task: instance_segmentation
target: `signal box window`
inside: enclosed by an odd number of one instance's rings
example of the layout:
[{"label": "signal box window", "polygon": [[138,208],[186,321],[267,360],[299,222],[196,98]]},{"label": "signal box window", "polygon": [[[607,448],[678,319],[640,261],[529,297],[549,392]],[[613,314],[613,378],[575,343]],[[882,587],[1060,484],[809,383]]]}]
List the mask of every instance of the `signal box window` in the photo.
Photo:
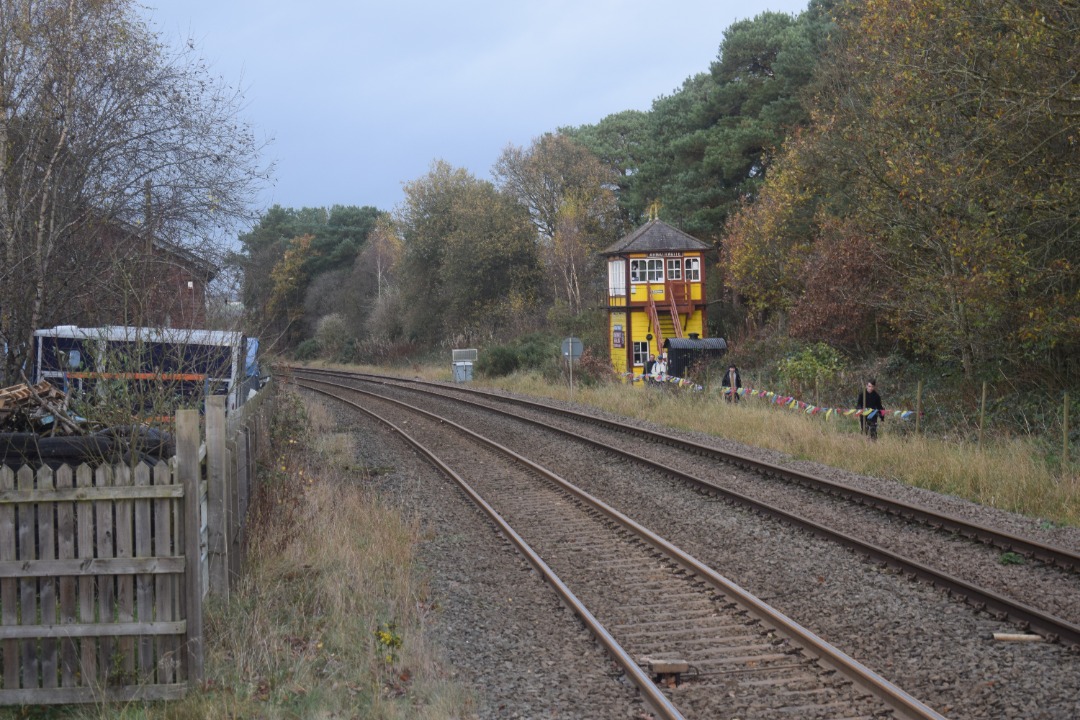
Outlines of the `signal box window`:
[{"label": "signal box window", "polygon": [[631,283],[663,282],[664,277],[663,264],[663,260],[659,258],[649,258],[645,259],[637,259],[631,260]]},{"label": "signal box window", "polygon": [[633,342],[633,366],[644,366],[649,354],[649,344],[646,340],[645,342]]},{"label": "signal box window", "polygon": [[693,282],[700,282],[700,257],[687,257],[685,260],[686,280]]},{"label": "signal box window", "polygon": [[682,263],[680,258],[672,258],[667,260],[667,279],[673,281],[682,279]]}]

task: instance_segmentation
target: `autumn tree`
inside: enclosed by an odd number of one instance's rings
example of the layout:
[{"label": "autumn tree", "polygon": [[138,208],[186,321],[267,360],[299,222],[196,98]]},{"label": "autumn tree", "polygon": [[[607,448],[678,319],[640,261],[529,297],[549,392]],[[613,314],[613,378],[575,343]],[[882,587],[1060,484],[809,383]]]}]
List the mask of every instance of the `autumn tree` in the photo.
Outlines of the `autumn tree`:
[{"label": "autumn tree", "polygon": [[623,229],[614,192],[617,175],[585,147],[566,135],[549,133],[533,141],[529,148],[507,147],[496,163],[492,173],[501,189],[526,209],[536,229],[538,249],[554,296],[576,313],[582,309],[585,282],[600,275],[597,252],[615,240]]},{"label": "autumn tree", "polygon": [[[1078,102],[1078,13],[1072,4],[1046,0],[1031,5],[947,0],[881,0],[844,6],[838,16],[837,42],[820,66],[812,128],[777,159],[754,206],[745,208],[730,229],[744,260],[767,257],[770,246],[801,248],[798,272],[781,274],[797,281],[778,297],[758,292],[767,285],[749,271],[742,274],[748,294],[756,292],[766,306],[781,311],[796,308],[804,332],[822,332],[852,339],[854,329],[872,320],[917,351],[960,364],[969,378],[1001,360],[1061,379],[1076,375],[1075,357],[1080,345],[1080,273],[1075,265]],[[769,264],[743,263],[760,274]],[[829,278],[834,292],[827,295],[821,285]]]},{"label": "autumn tree", "polygon": [[[234,260],[244,270],[242,296],[253,333],[279,333],[286,325],[289,329],[287,345],[312,336],[321,317],[327,313],[341,312],[349,302],[344,285],[358,256],[365,247],[369,236],[387,215],[373,207],[337,206],[293,209],[274,206],[265,212],[251,230],[239,236],[241,251]],[[310,243],[303,256],[302,277],[303,285],[297,288],[298,299],[293,303],[304,309],[300,316],[291,320],[271,310],[272,274],[299,237],[311,236]],[[363,322],[353,314],[346,313],[358,325]],[[278,304],[273,307],[279,312],[284,306]]]},{"label": "autumn tree", "polygon": [[79,288],[95,257],[93,242],[103,224],[120,223],[150,238],[157,237],[191,248],[194,240],[200,253],[217,250],[224,232],[246,216],[267,170],[259,166],[260,144],[240,117],[243,96],[212,77],[189,49],[168,52],[136,15],[137,6],[128,0],[103,0],[91,3],[54,0],[12,0],[0,4],[0,248],[4,264],[0,276],[0,336],[6,347],[6,377],[28,362],[35,328],[64,321],[65,294]]},{"label": "autumn tree", "polygon": [[389,217],[382,217],[376,222],[375,226],[346,276],[340,284],[336,296],[335,310],[347,318],[348,326],[355,337],[360,337],[369,332],[374,335],[386,339],[395,339],[400,332],[400,324],[390,318],[396,310],[398,278],[404,250],[402,241],[395,226]]},{"label": "autumn tree", "polygon": [[1080,15],[1074,3],[1046,0],[1033,3],[941,0],[892,0],[854,5],[843,18],[843,39],[823,86],[821,115],[827,143],[847,192],[858,199],[852,208],[864,227],[882,228],[880,252],[885,270],[903,280],[889,307],[903,336],[915,346],[941,357],[958,359],[969,377],[996,358],[1065,371],[1080,348],[1080,271],[1076,263],[1080,110]]},{"label": "autumn tree", "polygon": [[494,185],[441,161],[434,162],[428,174],[405,185],[405,200],[395,216],[404,247],[398,280],[405,332],[411,337],[430,343],[460,337],[469,338],[496,333],[511,316],[532,306],[538,293],[539,279],[534,230],[527,211],[510,196],[499,192]]},{"label": "autumn tree", "polygon": [[272,268],[269,276],[270,286],[264,317],[266,323],[263,327],[264,334],[270,334],[269,342],[264,345],[267,349],[281,349],[297,342],[301,335],[296,324],[304,315],[304,296],[310,279],[305,267],[311,259],[314,236],[304,235],[290,239],[281,258]]}]

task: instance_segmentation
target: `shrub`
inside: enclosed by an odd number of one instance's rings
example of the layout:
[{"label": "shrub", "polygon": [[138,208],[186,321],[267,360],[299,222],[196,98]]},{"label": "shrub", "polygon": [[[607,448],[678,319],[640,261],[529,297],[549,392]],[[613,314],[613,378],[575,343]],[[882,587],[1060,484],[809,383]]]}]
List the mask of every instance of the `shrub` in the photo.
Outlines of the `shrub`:
[{"label": "shrub", "polygon": [[340,356],[344,347],[351,338],[346,317],[338,312],[323,316],[318,322],[315,337],[320,354],[324,357],[335,358]]},{"label": "shrub", "polygon": [[531,334],[504,345],[496,346],[483,350],[479,355],[475,368],[480,373],[489,377],[501,377],[520,370],[540,370],[543,374],[558,373],[558,356],[559,342],[550,336],[539,334]]},{"label": "shrub", "polygon": [[814,387],[815,382],[822,381],[827,382],[831,380],[844,369],[843,356],[835,349],[826,343],[817,343],[790,354],[778,363],[777,368],[782,380],[796,393]]},{"label": "shrub", "polygon": [[475,366],[477,372],[489,377],[501,377],[514,373],[520,366],[520,359],[516,350],[510,346],[497,346],[484,351],[478,356]]},{"label": "shrub", "polygon": [[297,347],[294,353],[295,359],[303,361],[315,359],[318,355],[319,347],[316,339],[308,339],[301,342]]}]

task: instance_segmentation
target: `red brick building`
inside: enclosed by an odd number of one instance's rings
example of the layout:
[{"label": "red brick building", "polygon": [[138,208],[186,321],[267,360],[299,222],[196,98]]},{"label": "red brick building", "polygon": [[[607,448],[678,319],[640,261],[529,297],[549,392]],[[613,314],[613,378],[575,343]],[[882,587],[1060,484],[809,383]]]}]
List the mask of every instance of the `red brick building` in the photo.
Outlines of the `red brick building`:
[{"label": "red brick building", "polygon": [[219,272],[215,265],[191,250],[158,238],[149,238],[137,228],[119,222],[107,222],[94,227],[86,234],[89,241],[83,246],[82,258],[72,258],[78,265],[69,269],[72,280],[52,292],[46,313],[55,324],[73,324],[88,327],[111,325],[172,328],[204,328],[206,324],[206,288]]}]

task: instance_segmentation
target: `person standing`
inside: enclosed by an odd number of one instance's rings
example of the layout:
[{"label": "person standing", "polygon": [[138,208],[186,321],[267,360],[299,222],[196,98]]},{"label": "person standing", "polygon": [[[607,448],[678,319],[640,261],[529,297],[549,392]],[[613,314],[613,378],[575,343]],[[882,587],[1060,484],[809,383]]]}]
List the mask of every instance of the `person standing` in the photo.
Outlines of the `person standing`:
[{"label": "person standing", "polygon": [[738,402],[739,398],[738,391],[741,387],[741,379],[738,369],[735,364],[731,364],[722,382],[722,386],[725,400],[729,402]]},{"label": "person standing", "polygon": [[861,411],[865,409],[875,411],[866,415],[860,414],[860,425],[863,433],[869,435],[871,440],[877,440],[878,421],[884,421],[882,400],[876,389],[876,380],[871,378],[867,383],[864,389],[860,392],[856,402],[856,408]]},{"label": "person standing", "polygon": [[651,379],[656,362],[655,355],[649,354],[648,358],[644,365],[643,378],[647,381]]},{"label": "person standing", "polygon": [[665,353],[655,363],[653,367],[653,379],[656,381],[661,381],[667,376],[667,357]]}]

